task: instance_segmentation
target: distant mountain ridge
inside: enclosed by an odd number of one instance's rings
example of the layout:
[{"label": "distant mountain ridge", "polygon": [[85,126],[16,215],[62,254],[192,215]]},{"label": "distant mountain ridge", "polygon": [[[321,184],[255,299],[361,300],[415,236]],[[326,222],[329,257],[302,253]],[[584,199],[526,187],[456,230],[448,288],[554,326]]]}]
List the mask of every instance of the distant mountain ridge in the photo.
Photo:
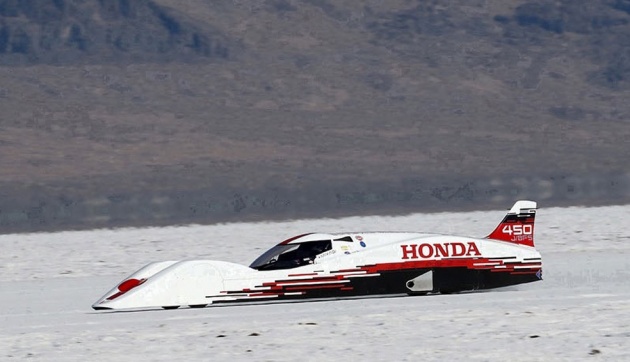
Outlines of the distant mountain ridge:
[{"label": "distant mountain ridge", "polygon": [[280,22],[290,19],[283,14],[295,13],[309,7],[317,9],[330,20],[345,24],[349,31],[364,29],[373,36],[361,39],[408,56],[424,55],[427,62],[434,62],[445,52],[445,48],[427,48],[433,38],[439,38],[451,45],[484,39],[499,47],[512,47],[535,54],[531,47],[549,47],[560,41],[559,34],[575,34],[579,36],[564,46],[569,53],[584,56],[601,69],[589,73],[590,80],[596,84],[617,88],[625,84],[630,72],[626,43],[630,36],[630,2],[626,0],[602,1],[510,1],[501,6],[497,2],[475,1],[448,2],[448,6],[439,1],[404,2],[396,1],[376,9],[374,1],[361,2],[349,1],[339,4],[324,0],[236,2],[231,6],[193,1],[189,6],[177,6],[177,2],[165,0],[99,0],[87,1],[65,0],[0,0],[0,65],[41,64],[93,64],[108,63],[125,64],[143,62],[188,61],[203,59],[225,59],[242,49],[239,40],[226,34],[234,24],[202,22],[192,16],[196,8],[205,7],[205,11],[238,12],[238,7],[249,6],[249,12],[275,14]]},{"label": "distant mountain ridge", "polygon": [[[241,210],[241,198],[256,206],[282,204],[288,216],[293,205],[337,205],[377,210],[389,199],[392,211],[404,197],[417,197],[411,207],[454,202],[439,190],[463,190],[464,200],[490,199],[497,194],[492,182],[502,183],[499,194],[531,197],[553,188],[557,203],[567,196],[574,203],[600,189],[607,199],[624,199],[630,139],[630,0],[457,0],[453,1],[375,0],[231,0],[0,0],[0,215],[44,215],[49,218],[67,205],[83,205],[72,210],[78,215],[89,209],[108,210],[111,199],[121,216],[129,206],[148,213],[159,202],[164,216],[203,210]],[[559,180],[572,180],[565,191],[554,186]],[[210,200],[187,209],[188,200]],[[316,197],[322,193],[329,195],[324,203]],[[223,201],[202,196],[204,192]],[[291,205],[290,197],[301,198]]]},{"label": "distant mountain ridge", "polygon": [[184,16],[176,11],[148,0],[103,0],[97,1],[41,0],[1,0],[0,5],[0,64],[8,65],[31,64],[53,64],[58,65],[100,63],[127,63],[153,61],[189,61],[195,57],[225,59],[230,57],[230,52],[235,44],[207,23],[203,29],[186,21]]}]

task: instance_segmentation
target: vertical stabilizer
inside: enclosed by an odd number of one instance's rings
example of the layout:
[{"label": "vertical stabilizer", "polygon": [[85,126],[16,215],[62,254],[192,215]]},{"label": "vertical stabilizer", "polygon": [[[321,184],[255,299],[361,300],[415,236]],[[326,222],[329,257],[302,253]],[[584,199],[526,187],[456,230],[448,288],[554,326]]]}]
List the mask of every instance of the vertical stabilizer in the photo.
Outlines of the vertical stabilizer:
[{"label": "vertical stabilizer", "polygon": [[503,220],[487,238],[497,240],[534,247],[534,224],[537,206],[536,201],[518,200],[509,211]]}]

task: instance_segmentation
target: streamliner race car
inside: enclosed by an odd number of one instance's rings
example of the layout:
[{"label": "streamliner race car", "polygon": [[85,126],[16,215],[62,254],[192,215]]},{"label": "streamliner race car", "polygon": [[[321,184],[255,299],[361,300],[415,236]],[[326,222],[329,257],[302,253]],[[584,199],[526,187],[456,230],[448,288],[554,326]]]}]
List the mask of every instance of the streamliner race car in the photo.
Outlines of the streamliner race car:
[{"label": "streamliner race car", "polygon": [[393,232],[313,233],[300,235],[281,242],[257,258],[249,267],[222,261],[200,260],[166,261],[150,263],[128,277],[92,305],[95,310],[146,309],[155,308],[174,309],[182,306],[203,307],[225,303],[355,297],[374,295],[398,294],[421,295],[433,293],[451,293],[495,288],[542,280],[542,262],[540,253],[534,248],[534,223],[537,204],[532,201],[517,201],[494,231],[484,238],[476,238],[425,233]]}]

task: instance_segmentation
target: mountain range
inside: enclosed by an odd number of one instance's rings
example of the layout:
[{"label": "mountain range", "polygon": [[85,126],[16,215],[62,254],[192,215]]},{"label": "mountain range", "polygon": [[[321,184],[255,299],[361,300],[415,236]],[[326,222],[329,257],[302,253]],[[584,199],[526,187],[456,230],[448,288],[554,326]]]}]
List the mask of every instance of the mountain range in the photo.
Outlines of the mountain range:
[{"label": "mountain range", "polygon": [[379,213],[494,204],[506,198],[535,197],[553,203],[627,202],[630,198],[627,157],[630,153],[630,0],[571,1],[471,0],[438,1],[376,0],[335,2],[327,0],[187,0],[0,0],[0,226],[21,229],[163,223],[357,213]]}]

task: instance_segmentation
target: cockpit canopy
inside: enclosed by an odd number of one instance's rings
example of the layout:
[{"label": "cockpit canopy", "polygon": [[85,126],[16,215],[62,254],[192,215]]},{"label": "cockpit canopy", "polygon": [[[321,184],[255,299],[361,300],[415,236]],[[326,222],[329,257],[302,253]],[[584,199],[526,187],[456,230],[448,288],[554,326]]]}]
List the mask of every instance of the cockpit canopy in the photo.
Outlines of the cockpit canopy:
[{"label": "cockpit canopy", "polygon": [[275,246],[263,254],[252,263],[250,267],[257,270],[269,270],[288,269],[298,267],[303,265],[312,264],[318,255],[332,249],[332,239],[322,240],[307,241],[293,244],[287,243],[282,243]]}]

